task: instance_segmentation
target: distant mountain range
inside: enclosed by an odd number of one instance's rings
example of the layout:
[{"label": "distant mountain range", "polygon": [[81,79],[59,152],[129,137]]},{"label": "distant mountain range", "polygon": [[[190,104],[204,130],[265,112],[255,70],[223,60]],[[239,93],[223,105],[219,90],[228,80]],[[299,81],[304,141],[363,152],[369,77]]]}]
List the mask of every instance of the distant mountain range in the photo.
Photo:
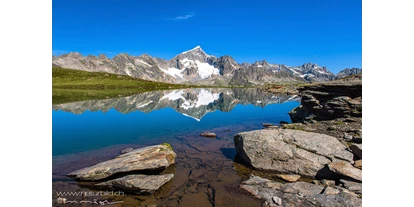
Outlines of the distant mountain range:
[{"label": "distant mountain range", "polygon": [[269,63],[265,60],[252,63],[237,63],[232,57],[227,55],[218,58],[204,52],[200,46],[194,48],[177,55],[170,60],[153,57],[146,54],[139,56],[133,56],[123,53],[117,55],[110,59],[102,54],[97,57],[92,55],[84,56],[76,52],[52,57],[52,64],[65,68],[95,72],[105,72],[124,75],[147,80],[171,83],[183,83],[205,85],[217,85],[221,86],[236,85],[255,85],[268,83],[295,82],[316,82],[333,80],[340,77],[344,77],[349,75],[362,73],[362,69],[354,68],[344,70],[335,75],[324,67],[319,66],[314,63],[309,63],[298,66],[287,66],[283,64],[273,64]]},{"label": "distant mountain range", "polygon": [[122,113],[128,113],[136,111],[140,111],[146,113],[164,108],[171,108],[185,116],[190,117],[198,121],[200,121],[205,114],[218,110],[225,112],[231,111],[237,104],[251,104],[263,107],[270,104],[278,104],[293,101],[298,101],[301,99],[296,95],[291,96],[285,95],[276,95],[268,93],[256,88],[222,88],[204,89],[198,88],[196,89],[185,89],[165,91],[160,91],[146,92],[127,97],[102,100],[94,100],[53,105],[53,110],[61,110],[78,114],[84,113],[86,111],[108,111],[112,108]]}]

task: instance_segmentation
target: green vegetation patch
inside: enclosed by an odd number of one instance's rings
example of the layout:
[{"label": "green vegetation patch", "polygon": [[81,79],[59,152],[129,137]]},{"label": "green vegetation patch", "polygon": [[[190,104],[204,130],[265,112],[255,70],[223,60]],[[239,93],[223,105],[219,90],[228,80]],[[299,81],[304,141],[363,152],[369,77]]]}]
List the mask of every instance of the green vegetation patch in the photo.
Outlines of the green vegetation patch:
[{"label": "green vegetation patch", "polygon": [[162,145],[165,146],[171,150],[173,150],[171,145],[168,143],[164,143],[160,145]]}]

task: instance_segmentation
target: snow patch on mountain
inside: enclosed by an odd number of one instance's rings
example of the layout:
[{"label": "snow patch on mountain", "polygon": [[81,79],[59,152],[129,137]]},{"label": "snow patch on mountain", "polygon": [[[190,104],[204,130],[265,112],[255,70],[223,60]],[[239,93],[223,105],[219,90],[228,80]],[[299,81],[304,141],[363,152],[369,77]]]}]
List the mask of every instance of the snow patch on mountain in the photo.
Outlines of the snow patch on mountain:
[{"label": "snow patch on mountain", "polygon": [[193,63],[195,62],[192,60],[187,59],[189,58],[183,58],[185,59],[179,61],[181,62],[179,63],[184,64],[182,65],[186,68]]},{"label": "snow patch on mountain", "polygon": [[213,66],[207,63],[203,63],[196,60],[195,62],[196,62],[198,70],[199,76],[203,79],[211,77],[213,75],[219,75],[219,70]]},{"label": "snow patch on mountain", "polygon": [[182,72],[183,72],[185,68],[180,70],[181,69],[173,68],[170,68],[166,69],[161,69],[162,71],[171,76],[177,78],[184,78]]},{"label": "snow patch on mountain", "polygon": [[151,67],[153,65],[148,64],[148,63],[141,60],[136,59],[135,61],[138,63]]},{"label": "snow patch on mountain", "polygon": [[201,47],[199,45],[194,48],[193,49],[182,52],[181,54],[185,54],[192,51],[197,49],[201,49]]}]

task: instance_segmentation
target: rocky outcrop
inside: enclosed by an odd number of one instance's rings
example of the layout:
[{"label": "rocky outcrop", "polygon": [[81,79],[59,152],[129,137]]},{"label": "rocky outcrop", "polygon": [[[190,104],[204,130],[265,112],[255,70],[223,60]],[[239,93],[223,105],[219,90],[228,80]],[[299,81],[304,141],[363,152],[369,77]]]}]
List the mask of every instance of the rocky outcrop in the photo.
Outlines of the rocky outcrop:
[{"label": "rocky outcrop", "polygon": [[308,85],[298,88],[301,98],[301,105],[290,112],[290,116],[293,122],[302,122],[312,120],[322,121],[323,120],[332,120],[338,118],[362,117],[362,81],[358,78],[351,81],[338,81]]},{"label": "rocky outcrop", "polygon": [[113,159],[99,163],[90,167],[84,168],[73,172],[67,175],[73,178],[81,180],[100,180],[111,176],[116,174],[134,171],[155,170],[161,170],[166,168],[175,162],[176,154],[168,144],[158,145],[150,146],[133,150],[130,152],[120,155]]},{"label": "rocky outcrop", "polygon": [[137,175],[130,175],[126,176],[116,179],[96,184],[96,186],[109,188],[120,189],[133,192],[139,194],[144,194],[153,193],[173,178],[174,176],[173,174],[155,175],[143,175],[139,174]]},{"label": "rocky outcrop", "polygon": [[264,200],[263,206],[336,206],[340,207],[345,206],[362,206],[362,200],[354,193],[344,188],[338,186],[326,187],[305,182],[288,183],[284,184],[276,181],[273,181],[256,176],[252,176],[249,180],[242,182],[241,187],[243,189],[260,199]]},{"label": "rocky outcrop", "polygon": [[239,133],[234,138],[235,147],[238,157],[245,163],[259,170],[272,171],[285,174],[296,174],[308,177],[328,176],[325,166],[335,160],[342,160],[348,163],[353,161],[353,154],[346,150],[346,146],[341,143],[335,138],[327,135],[297,130],[281,129],[275,130],[261,130]]}]

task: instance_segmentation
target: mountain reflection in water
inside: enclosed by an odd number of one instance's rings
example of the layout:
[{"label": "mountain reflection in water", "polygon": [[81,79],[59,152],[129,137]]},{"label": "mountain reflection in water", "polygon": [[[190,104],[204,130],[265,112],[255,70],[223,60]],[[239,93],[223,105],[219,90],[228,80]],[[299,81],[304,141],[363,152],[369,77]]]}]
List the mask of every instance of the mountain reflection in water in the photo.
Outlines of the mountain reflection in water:
[{"label": "mountain reflection in water", "polygon": [[229,112],[234,109],[236,105],[241,104],[241,105],[252,104],[256,106],[264,107],[270,104],[280,104],[292,101],[299,101],[299,96],[280,95],[276,95],[264,92],[260,89],[252,88],[218,88],[208,89],[198,88],[196,89],[187,89],[163,91],[157,91],[142,93],[126,97],[101,100],[94,100],[70,103],[54,105],[52,106],[53,110],[61,110],[65,112],[70,112],[74,114],[81,114],[88,110],[92,112],[99,111],[106,112],[112,109],[124,114],[130,113],[135,111],[139,111],[147,113],[164,108],[171,108],[185,116],[191,117],[198,121],[208,113],[218,110],[224,112]]}]

